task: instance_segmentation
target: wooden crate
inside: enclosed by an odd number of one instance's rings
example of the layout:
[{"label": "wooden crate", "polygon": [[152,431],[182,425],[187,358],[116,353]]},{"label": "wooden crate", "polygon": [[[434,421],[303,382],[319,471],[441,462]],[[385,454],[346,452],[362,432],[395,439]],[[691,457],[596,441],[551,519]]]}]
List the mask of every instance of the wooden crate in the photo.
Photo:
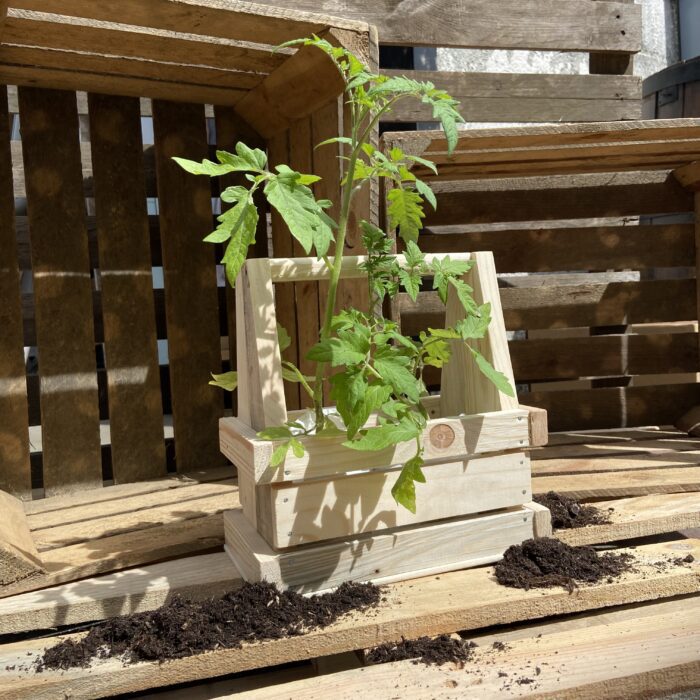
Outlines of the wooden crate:
[{"label": "wooden crate", "polygon": [[[307,450],[302,458],[289,455],[277,468],[269,465],[276,442],[255,437],[258,430],[285,423],[290,416],[285,401],[275,307],[275,283],[329,279],[324,261],[305,258],[248,260],[237,282],[238,363],[249,370],[239,376],[239,417],[220,420],[221,450],[238,468],[242,510],[225,515],[228,551],[246,578],[274,580],[285,586],[327,587],[349,579],[395,580],[417,575],[420,571],[451,570],[497,559],[508,546],[533,535],[534,512],[522,506],[531,500],[528,411],[518,406],[517,400],[497,391],[456,343],[452,360],[443,370],[446,380],[442,394],[424,400],[431,416],[424,433],[427,483],[417,487],[417,513],[396,506],[390,490],[404,462],[412,456],[413,443],[402,443],[378,453],[360,453],[343,446],[341,438],[300,437]],[[461,253],[452,258],[476,262],[466,277],[478,304],[491,303],[493,318],[486,338],[478,342],[480,351],[512,382],[512,374],[491,252]],[[361,257],[346,258],[342,273],[345,278],[365,278]],[[465,314],[456,295],[448,297],[447,314],[450,326]],[[286,293],[278,288],[277,299]],[[367,425],[377,424],[374,416]]]},{"label": "wooden crate", "polygon": [[[314,151],[312,145],[343,129],[342,83],[335,67],[320,50],[273,50],[278,43],[314,33],[351,49],[371,65],[376,62],[376,36],[366,23],[233,2],[159,0],[100,3],[0,2],[0,84],[0,96],[0,488],[26,499],[210,468],[226,462],[219,452],[217,422],[232,400],[208,384],[209,374],[235,366],[235,297],[216,268],[222,251],[200,241],[215,225],[212,199],[218,198],[219,184],[183,173],[170,157],[213,158],[216,147],[231,151],[238,139],[267,150],[273,164],[281,162],[325,176],[317,194],[337,201],[339,186],[338,152],[330,147]],[[318,285],[297,284],[280,314],[296,341],[287,354],[293,361],[308,348],[306,324],[318,324]],[[255,255],[269,255],[269,243],[281,255],[293,254],[291,237],[278,217],[272,216],[269,242],[266,210],[262,210]],[[353,217],[370,218],[369,201],[358,201]],[[295,303],[303,304],[310,312],[297,320]],[[299,407],[299,396],[289,393],[289,406]]]},{"label": "wooden crate", "polygon": [[[511,332],[509,348],[521,402],[547,409],[552,430],[597,429],[672,423],[700,401],[698,335],[696,212],[691,182],[700,156],[700,120],[681,120],[538,126],[462,132],[454,155],[447,156],[445,140],[438,132],[385,134],[386,143],[437,161],[438,178],[421,168],[415,172],[437,189],[437,211],[428,211],[420,242],[425,251],[455,252],[484,248],[494,251],[506,329]],[[423,293],[415,304],[404,294],[396,307],[405,333],[442,322],[440,303],[432,293]],[[432,387],[438,388],[441,378],[433,372]]]}]

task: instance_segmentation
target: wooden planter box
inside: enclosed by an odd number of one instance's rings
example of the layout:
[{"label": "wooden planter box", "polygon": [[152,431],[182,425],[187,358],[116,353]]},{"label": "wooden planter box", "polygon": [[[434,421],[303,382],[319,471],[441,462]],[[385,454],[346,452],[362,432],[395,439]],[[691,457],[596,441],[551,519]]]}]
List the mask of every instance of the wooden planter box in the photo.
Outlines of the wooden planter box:
[{"label": "wooden planter box", "polygon": [[[256,438],[257,430],[282,423],[299,412],[286,413],[277,335],[273,283],[328,279],[325,263],[312,259],[248,260],[236,288],[238,323],[237,351],[239,372],[239,417],[220,420],[220,444],[223,453],[237,465],[242,509],[225,514],[227,550],[245,578],[272,580],[283,586],[302,587],[308,590],[330,587],[348,579],[386,581],[477,565],[498,559],[507,547],[534,535],[534,509],[523,506],[531,500],[528,411],[518,406],[517,399],[499,393],[456,345],[452,360],[443,370],[443,394],[424,399],[430,418],[424,434],[426,483],[417,486],[417,514],[396,505],[390,491],[403,463],[413,454],[414,443],[402,443],[381,452],[361,453],[342,446],[343,438],[300,437],[307,450],[301,459],[290,454],[280,466],[270,467],[270,459],[277,442]],[[492,254],[487,252],[451,255],[452,259],[474,259],[476,264],[466,277],[478,303],[491,302],[493,319],[486,338],[478,342],[480,351],[513,382]],[[361,257],[346,258],[344,278],[362,277]],[[455,323],[462,311],[457,297],[447,299],[447,324]]]}]

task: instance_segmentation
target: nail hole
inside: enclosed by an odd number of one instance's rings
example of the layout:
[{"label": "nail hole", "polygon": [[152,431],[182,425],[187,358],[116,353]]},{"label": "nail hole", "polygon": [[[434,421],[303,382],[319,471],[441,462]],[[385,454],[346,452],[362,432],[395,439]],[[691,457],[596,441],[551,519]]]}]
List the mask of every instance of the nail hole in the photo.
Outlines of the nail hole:
[{"label": "nail hole", "polygon": [[622,36],[626,35],[626,31],[625,30],[621,30],[621,35],[624,35]]}]

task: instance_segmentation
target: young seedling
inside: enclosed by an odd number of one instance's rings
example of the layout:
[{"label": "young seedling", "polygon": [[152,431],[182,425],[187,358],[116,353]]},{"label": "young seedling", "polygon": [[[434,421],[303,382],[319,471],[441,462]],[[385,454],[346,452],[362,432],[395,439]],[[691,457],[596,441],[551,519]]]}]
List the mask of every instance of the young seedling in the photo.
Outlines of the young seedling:
[{"label": "young seedling", "polygon": [[[282,463],[290,449],[298,457],[305,453],[299,435],[330,436],[345,432],[345,447],[359,451],[381,450],[403,441],[415,441],[415,455],[404,464],[391,492],[398,503],[416,512],[416,482],[425,482],[421,436],[429,419],[420,399],[427,394],[422,372],[426,366],[441,367],[451,359],[451,342],[465,343],[481,372],[502,392],[514,396],[512,385],[468,341],[485,337],[491,318],[490,304],[477,305],[463,276],[474,263],[443,258],[427,262],[417,243],[427,203],[436,209],[437,199],[429,186],[410,172],[414,162],[437,172],[433,163],[395,147],[385,154],[370,142],[379,120],[403,99],[417,99],[429,105],[444,131],[450,154],[457,144],[457,124],[462,121],[455,100],[429,82],[372,74],[353,53],[315,37],[289,42],[283,46],[312,46],[327,53],[344,79],[350,124],[349,135],[332,138],[316,146],[343,145],[340,213],[337,222],[327,214],[332,202],[316,199],[310,186],[320,179],[317,175],[300,173],[283,164],[269,170],[265,152],[237,143],[234,154],[217,150],[217,162],[174,159],[188,172],[199,175],[220,176],[240,172],[251,185],[226,187],[220,198],[231,207],[218,217],[219,225],[204,241],[227,244],[223,261],[229,282],[234,285],[255,236],[258,218],[254,194],[260,189],[308,255],[313,253],[326,264],[330,273],[324,319],[317,342],[306,355],[316,366],[315,376],[305,376],[293,363],[283,362],[284,380],[299,383],[313,400],[313,421],[294,421],[260,431],[260,438],[285,441],[273,453],[272,466]],[[368,279],[371,313],[352,308],[334,312],[353,197],[374,178],[383,178],[393,183],[388,195],[389,233],[364,220],[360,224],[368,259],[364,265]],[[382,302],[404,290],[415,301],[426,276],[444,304],[452,288],[465,310],[465,318],[449,328],[424,330],[416,337],[403,336],[397,324],[381,314]],[[235,372],[214,376],[212,383],[230,391],[236,387]],[[395,232],[405,243],[405,264],[400,264],[392,251]],[[338,414],[330,417],[323,407],[324,386],[328,386]],[[290,344],[286,330],[279,328],[281,350]],[[372,413],[380,415],[375,426],[364,427]]]}]

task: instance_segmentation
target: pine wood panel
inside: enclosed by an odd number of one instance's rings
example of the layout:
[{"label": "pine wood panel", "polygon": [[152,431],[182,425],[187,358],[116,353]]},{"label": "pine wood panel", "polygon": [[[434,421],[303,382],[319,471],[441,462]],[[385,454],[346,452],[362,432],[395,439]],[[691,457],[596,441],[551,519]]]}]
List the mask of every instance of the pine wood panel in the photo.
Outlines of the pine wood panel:
[{"label": "pine wood panel", "polygon": [[217,280],[212,247],[202,244],[201,238],[211,230],[211,192],[208,180],[186,174],[171,158],[177,156],[199,161],[208,154],[203,106],[156,101],[153,105],[162,251],[165,283],[166,313],[176,460],[178,472],[214,466],[222,461],[218,448],[217,420],[223,413],[223,398],[220,391],[208,385],[209,372],[219,372],[221,368],[220,330],[217,313]]},{"label": "pine wood panel", "polygon": [[0,587],[25,578],[43,571],[35,543],[32,538],[21,501],[0,490]]},{"label": "pine wood panel", "polygon": [[106,365],[107,372],[113,479],[119,483],[165,475],[165,457],[161,390],[158,359],[148,218],[146,208],[146,193],[142,151],[139,99],[90,94],[89,99],[91,143],[94,166],[94,183]]},{"label": "pine wood panel", "polygon": [[[447,0],[430,0],[419,5],[397,6],[393,0],[355,0],[338,5],[337,0],[300,0],[294,6],[304,10],[325,12],[367,22],[378,27],[380,43],[393,45],[523,49],[637,52],[641,44],[641,10],[621,2],[598,3],[575,0],[504,0],[494,3],[489,0],[474,0],[458,5]],[[280,0],[262,0],[265,5],[278,5]]]},{"label": "pine wood panel", "polygon": [[641,270],[649,268],[687,266],[694,254],[693,224],[664,224],[660,225],[595,226],[587,228],[561,228],[541,226],[536,228],[484,231],[460,231],[451,226],[445,230],[437,229],[433,232],[423,232],[420,237],[420,248],[426,252],[447,253],[480,250],[492,250],[499,274],[515,272],[539,272],[573,270],[593,271],[630,269]]},{"label": "pine wood panel", "polygon": [[0,414],[3,418],[0,424],[0,489],[27,498],[32,492],[29,457],[28,414],[23,346],[22,315],[20,301],[20,277],[18,261],[18,250],[15,235],[15,211],[11,172],[12,166],[9,137],[9,125],[6,90],[0,90],[0,258],[3,262],[0,268],[0,344]]},{"label": "pine wood panel", "polygon": [[20,88],[19,93],[31,241],[37,339],[40,353],[41,409],[43,436],[43,474],[45,491],[49,494],[102,484],[97,385],[93,324],[92,285],[89,263],[78,137],[78,119],[74,93],[27,88]]}]

